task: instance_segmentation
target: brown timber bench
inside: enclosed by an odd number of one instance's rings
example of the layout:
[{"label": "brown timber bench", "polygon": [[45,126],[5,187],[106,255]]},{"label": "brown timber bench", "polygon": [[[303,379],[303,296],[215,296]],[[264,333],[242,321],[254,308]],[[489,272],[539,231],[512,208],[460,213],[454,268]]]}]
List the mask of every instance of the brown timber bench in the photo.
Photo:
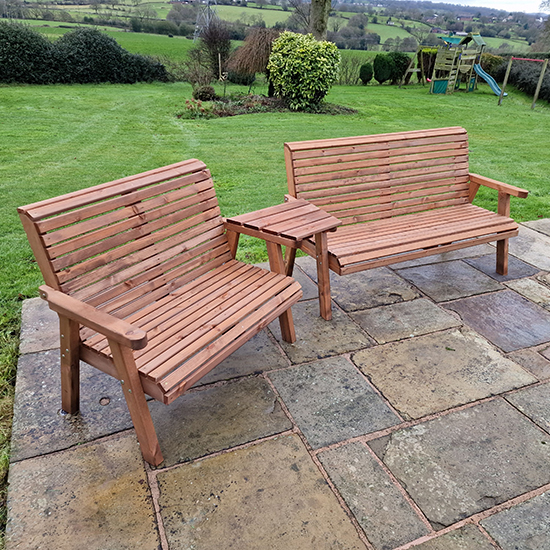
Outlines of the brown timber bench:
[{"label": "brown timber bench", "polygon": [[[303,199],[341,220],[342,225],[333,232],[324,234],[315,241],[304,238],[299,247],[310,255],[317,258],[320,288],[321,315],[326,319],[331,317],[329,268],[338,274],[343,275],[493,241],[497,241],[496,272],[506,275],[508,267],[508,238],[518,235],[518,225],[510,217],[510,195],[526,198],[528,191],[469,172],[467,132],[462,127],[285,143],[285,155],[289,192],[286,200]],[[498,214],[476,206],[472,202],[481,184],[498,191]],[[287,251],[287,263],[292,266],[295,249]]]},{"label": "brown timber bench", "polygon": [[300,286],[292,278],[234,260],[234,243],[229,243],[210,173],[201,161],[189,160],[19,208],[19,214],[46,284],[40,287],[40,295],[60,317],[62,408],[73,415],[79,408],[79,359],[120,380],[144,459],[155,466],[163,459],[144,394],[166,404],[170,403],[274,319],[279,316],[283,338],[291,343],[296,339],[290,308],[302,295]]}]

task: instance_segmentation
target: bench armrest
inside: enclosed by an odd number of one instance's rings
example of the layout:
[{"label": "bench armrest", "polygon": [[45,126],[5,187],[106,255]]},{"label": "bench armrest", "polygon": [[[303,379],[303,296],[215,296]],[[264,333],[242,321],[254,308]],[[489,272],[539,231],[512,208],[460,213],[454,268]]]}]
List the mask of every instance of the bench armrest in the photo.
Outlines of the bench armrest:
[{"label": "bench armrest", "polygon": [[508,184],[504,183],[476,174],[470,173],[470,182],[475,185],[479,186],[482,185],[494,189],[498,191],[506,194],[515,196],[519,198],[526,198],[528,195],[528,191]]},{"label": "bench armrest", "polygon": [[106,337],[132,349],[143,349],[147,344],[147,336],[146,332],[117,317],[101,311],[83,302],[50,287],[46,285],[39,286],[40,297],[48,302],[50,309],[91,329],[96,331]]}]

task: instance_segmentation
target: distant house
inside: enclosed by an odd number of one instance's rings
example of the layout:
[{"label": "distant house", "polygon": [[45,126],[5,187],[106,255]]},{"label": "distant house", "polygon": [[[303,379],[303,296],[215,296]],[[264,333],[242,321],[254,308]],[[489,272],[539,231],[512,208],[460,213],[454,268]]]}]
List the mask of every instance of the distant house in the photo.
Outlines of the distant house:
[{"label": "distant house", "polygon": [[430,32],[433,33],[441,34],[447,32],[443,29],[438,27],[433,27]]},{"label": "distant house", "polygon": [[461,14],[457,16],[457,20],[459,21],[468,22],[472,22],[474,17],[468,14]]}]

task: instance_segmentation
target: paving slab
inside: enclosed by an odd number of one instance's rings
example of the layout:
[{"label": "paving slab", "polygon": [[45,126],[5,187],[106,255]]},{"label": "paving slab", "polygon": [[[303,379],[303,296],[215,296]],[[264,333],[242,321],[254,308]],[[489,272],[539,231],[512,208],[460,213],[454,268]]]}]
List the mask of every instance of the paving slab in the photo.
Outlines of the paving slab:
[{"label": "paving slab", "polygon": [[283,411],[267,381],[263,378],[251,377],[198,391],[189,392],[167,406],[158,402],[151,402],[150,408],[162,452],[165,459],[161,467],[165,467],[187,461],[291,429],[292,424]]},{"label": "paving slab", "polygon": [[158,474],[160,493],[160,508],[170,548],[209,550],[220,547],[244,550],[257,550],[261,548],[272,550],[363,550],[365,547],[348,517],[341,507],[300,440],[296,435],[281,437],[190,464],[180,466]]},{"label": "paving slab", "polygon": [[270,324],[269,328],[281,345],[285,352],[293,363],[302,363],[348,352],[361,348],[370,347],[374,342],[344,313],[336,307],[332,307],[332,321],[327,321],[320,317],[318,301],[299,302],[292,308],[297,340],[293,345],[282,340],[278,319]]},{"label": "paving slab", "polygon": [[503,550],[548,550],[550,546],[550,492],[546,492],[523,503],[496,514],[482,521],[481,524],[498,543]]},{"label": "paving slab", "polygon": [[543,432],[504,400],[494,399],[394,433],[388,438],[384,448],[375,450],[437,530],[549,483],[550,437]]},{"label": "paving slab", "polygon": [[538,425],[546,431],[550,432],[550,384],[547,383],[515,392],[506,396],[507,400],[516,407]]},{"label": "paving slab", "polygon": [[495,249],[488,244],[483,244],[475,246],[461,249],[440,254],[436,254],[413,260],[392,264],[390,268],[399,269],[449,261],[475,257],[485,255],[491,254],[495,255]]},{"label": "paving slab", "polygon": [[504,357],[481,337],[472,331],[464,328],[459,330],[455,329],[423,336],[360,351],[352,355],[352,360],[400,413],[404,418],[415,419],[536,382],[535,378],[514,362]]},{"label": "paving slab", "polygon": [[542,273],[536,278],[544,284],[550,286],[550,273]]},{"label": "paving slab", "polygon": [[64,449],[80,444],[123,430],[132,428],[132,422],[118,381],[85,363],[81,363],[80,402],[80,413],[73,415],[63,414],[61,410],[61,390],[59,349],[36,353],[21,355],[18,363],[14,409],[11,455],[12,462]]},{"label": "paving slab", "polygon": [[415,550],[495,550],[493,545],[489,541],[480,531],[475,525],[466,525],[463,527],[414,547]]},{"label": "paving slab", "polygon": [[550,218],[546,218],[542,219],[525,222],[521,224],[535,230],[548,236],[550,236]]},{"label": "paving slab", "polygon": [[53,311],[49,309],[47,302],[38,297],[24,300],[22,307],[21,331],[20,336],[20,354],[33,353],[58,348],[60,347],[59,332],[59,326],[58,315]]},{"label": "paving slab", "polygon": [[550,347],[548,347],[541,351],[541,355],[546,358],[550,360]]},{"label": "paving slab", "polygon": [[412,283],[436,302],[441,302],[498,290],[503,288],[498,282],[462,261],[453,261],[408,268],[398,270],[397,273]]},{"label": "paving slab", "polygon": [[282,368],[288,366],[288,360],[277,346],[268,335],[267,331],[263,330],[234,352],[208,374],[195,384],[195,386],[201,386],[223,380],[228,380],[239,377],[271,370]]},{"label": "paving slab", "polygon": [[463,322],[426,299],[417,299],[406,302],[379,307],[351,314],[352,318],[371,336],[379,343],[386,343],[450,328],[460,326]]},{"label": "paving slab", "polygon": [[534,304],[510,290],[505,290],[500,292],[482,296],[478,296],[462,299],[445,305],[445,307],[457,312],[465,323],[482,335],[505,352],[509,352],[524,348],[536,346],[550,341],[550,312]]},{"label": "paving slab", "polygon": [[380,430],[401,423],[400,419],[374,390],[352,364],[342,357],[335,357],[314,363],[272,373],[269,376],[298,426],[302,431],[313,448],[318,448],[351,438]]},{"label": "paving slab", "polygon": [[525,349],[512,352],[506,356],[511,359],[529,371],[540,380],[546,380],[550,377],[550,353],[548,359],[547,359],[540,353],[532,349]]},{"label": "paving slab", "polygon": [[[394,274],[390,268],[381,267],[343,276],[330,272],[331,292],[332,299],[338,303],[346,312],[355,311],[415,299],[422,295],[408,283]],[[310,257],[297,259],[299,265],[312,279],[317,280],[316,263],[314,259]]]},{"label": "paving slab", "polygon": [[474,258],[465,259],[465,262],[486,274],[496,280],[502,282],[536,275],[540,270],[510,255],[508,259],[508,271],[507,275],[501,275],[496,272],[496,254],[494,248],[492,254],[481,256]]},{"label": "paving slab", "polygon": [[509,253],[518,258],[542,270],[550,271],[550,256],[547,251],[550,250],[550,237],[540,232],[525,226],[520,226],[519,231],[519,236],[509,239]]},{"label": "paving slab", "polygon": [[546,309],[550,309],[550,288],[532,279],[521,279],[507,282],[506,286],[533,302]]},{"label": "paving slab", "polygon": [[48,549],[71,550],[78,548],[109,550],[158,550],[160,546],[154,509],[147,481],[147,477],[137,441],[133,433],[129,432],[98,442],[85,445],[60,453],[29,459],[11,465],[9,475],[10,488],[8,502],[9,516],[6,534],[7,550],[23,549],[28,550]]},{"label": "paving slab", "polygon": [[390,550],[425,535],[431,532],[379,463],[362,443],[357,442],[320,453],[318,456],[334,484],[350,508],[372,545],[379,550]]}]

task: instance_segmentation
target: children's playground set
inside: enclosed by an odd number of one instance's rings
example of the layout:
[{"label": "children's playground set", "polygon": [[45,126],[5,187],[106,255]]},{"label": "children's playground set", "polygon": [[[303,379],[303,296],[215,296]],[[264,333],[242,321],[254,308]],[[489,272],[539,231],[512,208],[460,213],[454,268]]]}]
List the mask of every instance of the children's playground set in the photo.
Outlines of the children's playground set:
[{"label": "children's playground set", "polygon": [[[450,36],[440,37],[446,45],[438,47],[431,79],[427,79],[430,84],[430,94],[450,94],[459,89],[462,82],[466,82],[466,92],[474,91],[477,87],[478,78],[482,79],[488,84],[495,95],[499,96],[498,106],[502,104],[502,98],[508,95],[504,92],[511,69],[514,60],[542,63],[542,68],[531,108],[534,109],[548,64],[548,60],[510,57],[502,87],[502,90],[493,77],[483,70],[480,63],[482,54],[486,46],[485,42],[479,34],[471,33],[463,37]],[[423,52],[425,47],[421,46],[408,67],[406,74],[417,72],[421,74],[423,84],[425,77],[424,59]],[[414,68],[417,63],[422,66]]]}]

